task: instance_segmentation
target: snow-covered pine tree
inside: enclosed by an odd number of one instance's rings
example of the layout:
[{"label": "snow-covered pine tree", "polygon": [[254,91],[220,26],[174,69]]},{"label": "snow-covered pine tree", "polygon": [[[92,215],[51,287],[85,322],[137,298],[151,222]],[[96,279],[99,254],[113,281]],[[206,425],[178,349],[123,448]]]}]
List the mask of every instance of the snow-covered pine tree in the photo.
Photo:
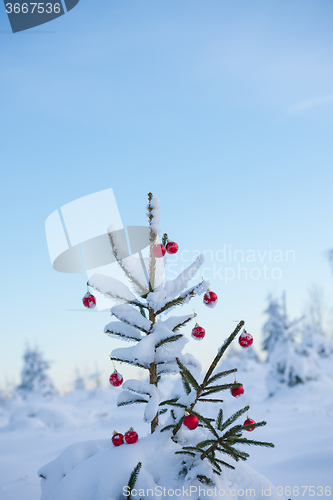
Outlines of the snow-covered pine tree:
[{"label": "snow-covered pine tree", "polygon": [[323,333],[322,329],[317,328],[312,323],[305,323],[302,329],[302,333],[303,339],[300,348],[303,352],[308,353],[309,357],[312,353],[313,350],[319,357],[326,358],[333,355],[333,341],[329,338]]},{"label": "snow-covered pine tree", "polygon": [[317,359],[315,353],[301,347],[302,331],[302,324],[304,317],[298,318],[294,320],[290,320],[286,309],[286,297],[284,293],[281,302],[277,299],[270,296],[268,298],[268,306],[265,312],[268,316],[268,319],[264,325],[263,330],[263,350],[267,350],[267,356],[266,361],[270,366],[267,376],[267,384],[269,395],[273,395],[283,384],[290,387],[317,378],[319,374]]},{"label": "snow-covered pine tree", "polygon": [[300,337],[300,323],[303,321],[304,317],[298,318],[291,321],[288,316],[286,306],[286,294],[283,293],[281,301],[269,295],[267,299],[268,301],[268,306],[264,313],[269,316],[263,327],[263,340],[262,349],[267,352],[267,360],[269,360],[278,345],[282,342],[293,342],[296,340],[297,336]]},{"label": "snow-covered pine tree", "polygon": [[[167,411],[166,407],[170,406],[170,418],[163,430],[172,429],[172,439],[176,440],[176,436],[187,413],[195,415],[200,423],[213,436],[188,454],[193,456],[199,452],[202,459],[207,457],[213,464],[217,473],[220,469],[215,453],[215,446],[219,450],[232,455],[235,460],[244,459],[249,455],[234,449],[233,445],[240,443],[250,443],[247,439],[241,437],[242,426],[236,426],[235,431],[227,430],[230,441],[225,437],[221,438],[219,431],[224,430],[250,408],[243,408],[224,423],[220,413],[216,423],[216,428],[212,427],[211,421],[194,410],[196,403],[209,402],[221,403],[222,399],[213,399],[208,396],[215,395],[221,391],[234,389],[242,385],[236,382],[212,385],[219,378],[235,373],[238,369],[231,369],[212,375],[226,350],[240,331],[245,322],[240,322],[234,331],[225,342],[212,362],[201,383],[196,380],[201,371],[201,365],[190,353],[183,354],[182,350],[188,340],[179,330],[196,316],[194,312],[183,316],[165,316],[172,310],[189,302],[193,298],[208,291],[209,283],[204,280],[189,288],[188,284],[204,262],[204,255],[199,255],[195,261],[176,278],[163,284],[160,276],[156,278],[157,249],[160,245],[159,212],[159,200],[148,193],[148,215],[150,230],[149,240],[150,246],[149,257],[143,262],[145,267],[140,280],[136,269],[129,259],[121,257],[125,255],[114,234],[110,231],[109,236],[114,256],[130,281],[141,295],[140,299],[136,298],[128,288],[111,278],[96,274],[89,279],[89,286],[114,299],[122,300],[125,304],[114,306],[110,313],[118,319],[106,325],[104,331],[110,336],[136,343],[136,345],[113,350],[109,359],[143,368],[149,372],[149,383],[132,379],[125,382],[117,402],[119,406],[140,403],[145,404],[144,420],[151,423],[151,434],[155,431],[159,423],[159,415]],[[181,373],[185,394],[163,401],[158,386],[161,375]],[[166,232],[161,240],[164,249],[168,239]],[[252,440],[251,444],[273,446],[269,443],[260,443]],[[255,426],[265,425],[265,422],[258,422]],[[223,438],[228,448],[224,449]],[[189,453],[184,448],[183,453]]]},{"label": "snow-covered pine tree", "polygon": [[21,373],[21,383],[16,389],[19,394],[25,399],[30,396],[35,395],[46,397],[47,396],[54,396],[57,392],[50,377],[47,373],[50,367],[49,361],[46,361],[42,353],[38,347],[30,348],[32,347],[27,346],[24,352],[23,357],[24,364]]}]

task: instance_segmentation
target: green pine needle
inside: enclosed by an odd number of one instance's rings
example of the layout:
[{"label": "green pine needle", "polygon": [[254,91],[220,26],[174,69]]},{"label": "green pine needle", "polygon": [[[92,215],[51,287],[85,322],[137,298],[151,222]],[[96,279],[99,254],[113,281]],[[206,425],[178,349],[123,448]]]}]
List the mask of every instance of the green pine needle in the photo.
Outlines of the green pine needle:
[{"label": "green pine needle", "polygon": [[219,392],[228,389],[241,386],[243,384],[228,383],[230,384],[219,385],[213,386],[209,388],[207,388],[205,392],[202,393],[202,397],[205,397],[216,392]]},{"label": "green pine needle", "polygon": [[261,446],[274,448],[275,446],[273,443],[257,441],[255,440],[250,440],[246,438],[241,438],[237,440],[237,444],[241,444],[239,443],[250,445]]},{"label": "green pine needle", "polygon": [[186,325],[188,322],[192,321],[193,317],[189,317],[191,318],[186,319],[184,322],[180,323],[174,327],[172,331],[174,332]]},{"label": "green pine needle", "polygon": [[[128,488],[131,494],[134,487],[135,485],[141,468],[143,463],[139,462],[138,463],[132,472],[128,483]],[[131,495],[128,497],[131,498]]]},{"label": "green pine needle", "polygon": [[213,372],[224,353],[228,347],[237,335],[243,326],[244,325],[244,321],[240,321],[233,332],[219,350],[217,354],[211,364],[207,372],[203,381],[202,386],[205,387]]},{"label": "green pine needle", "polygon": [[175,454],[186,454],[191,456],[194,457],[196,456],[195,453],[188,451],[182,450],[178,450],[180,451],[176,451]]},{"label": "green pine needle", "polygon": [[174,342],[178,340],[184,336],[182,334],[178,334],[178,335],[171,336],[164,339],[155,345],[155,349],[156,349],[167,343],[172,342]]},{"label": "green pine needle", "polygon": [[220,372],[209,378],[206,384],[207,387],[209,385],[216,380],[229,374],[237,372],[237,368],[235,368],[233,369],[228,370],[221,372]]},{"label": "green pine needle", "polygon": [[160,406],[171,404],[177,402],[179,399],[179,397],[175,397],[177,398],[168,399],[170,400],[165,400],[159,403],[159,407]]},{"label": "green pine needle", "polygon": [[240,416],[244,413],[245,413],[249,410],[249,406],[247,406],[240,410],[239,410],[236,412],[223,423],[225,424],[222,425],[220,430],[222,431],[232,423]]},{"label": "green pine needle", "polygon": [[[221,474],[222,473],[218,471],[215,469],[211,469],[214,471],[212,472],[220,476]],[[232,468],[234,468],[233,466]]]},{"label": "green pine needle", "polygon": [[223,423],[223,412],[222,407],[219,411],[218,418],[217,416],[216,423],[216,428],[219,430],[221,430],[221,427]]},{"label": "green pine needle", "polygon": [[181,379],[184,389],[185,392],[188,396],[191,392],[191,388],[189,384],[189,383],[186,378],[182,376]]},{"label": "green pine needle", "polygon": [[219,403],[223,403],[223,400],[219,399],[215,399],[203,398],[205,399],[199,398],[198,401],[200,402],[204,402]]},{"label": "green pine needle", "polygon": [[210,430],[214,435],[217,439],[219,437],[216,431],[212,425],[211,424],[211,420],[213,419],[208,419],[204,417],[200,414],[192,410],[191,409],[191,414],[195,415],[198,419],[200,421],[204,424],[204,426]]},{"label": "green pine needle", "polygon": [[126,401],[122,402],[117,404],[118,407],[124,406],[132,404],[145,403],[149,402],[148,401],[141,399],[132,399],[134,400]]},{"label": "green pine needle", "polygon": [[130,340],[138,342],[142,339],[131,336],[123,334],[124,333],[117,332],[113,330],[106,330],[105,332],[108,336],[117,338],[118,337],[128,340]]},{"label": "green pine needle", "polygon": [[222,465],[223,465],[228,468],[233,469],[235,469],[235,467],[231,465],[226,462],[216,458],[215,460]]},{"label": "green pine needle", "polygon": [[209,446],[215,442],[215,440],[209,439],[202,441],[197,444],[197,447],[200,448],[204,448],[205,446]]},{"label": "green pine needle", "polygon": [[173,424],[169,424],[171,425],[168,425],[161,429],[161,432],[163,432],[174,428],[176,426]]},{"label": "green pine needle", "polygon": [[198,391],[199,389],[199,385],[189,370],[180,362],[179,358],[176,357],[176,360],[178,365],[180,369],[180,373],[182,377],[186,377],[187,381],[194,387],[194,389]]}]

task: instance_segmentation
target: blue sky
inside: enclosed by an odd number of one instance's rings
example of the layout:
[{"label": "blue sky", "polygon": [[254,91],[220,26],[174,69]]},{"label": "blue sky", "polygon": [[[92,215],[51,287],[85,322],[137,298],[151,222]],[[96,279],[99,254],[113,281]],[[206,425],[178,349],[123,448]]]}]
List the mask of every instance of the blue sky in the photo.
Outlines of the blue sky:
[{"label": "blue sky", "polygon": [[51,373],[59,387],[65,387],[78,368],[89,372],[96,360],[107,375],[109,352],[116,344],[101,333],[109,315],[105,313],[74,313],[67,310],[79,308],[85,289],[85,276],[56,273],[50,265],[43,223],[53,211],[77,198],[112,187],[124,225],[145,224],[146,193],[150,190],[161,199],[162,227],[182,248],[217,251],[225,246],[244,250],[295,250],[295,262],[281,262],[282,279],[232,280],[227,284],[218,275],[210,282],[220,297],[219,306],[210,312],[198,300],[193,306],[210,332],[209,342],[188,348],[205,362],[234,326],[233,320],[244,319],[259,343],[266,294],[286,292],[291,315],[301,314],[308,287],[313,283],[323,286],[329,300],[332,296],[332,277],[324,252],[333,246],[332,221],[333,34],[332,30],[333,6],[330,1],[271,1],[171,0],[165,1],[131,0],[81,0],[75,9],[53,22],[25,32],[12,34],[2,5],[0,9],[0,91],[1,109],[0,128],[2,179],[0,188],[2,212],[2,326],[0,362],[3,386],[8,378],[18,380],[24,343],[38,344],[48,359],[53,360]]}]

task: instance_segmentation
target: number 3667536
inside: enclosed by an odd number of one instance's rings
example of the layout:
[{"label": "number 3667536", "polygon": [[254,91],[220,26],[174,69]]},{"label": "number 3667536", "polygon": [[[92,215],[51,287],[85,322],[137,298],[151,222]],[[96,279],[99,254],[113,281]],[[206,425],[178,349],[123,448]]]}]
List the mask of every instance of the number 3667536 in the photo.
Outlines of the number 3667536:
[{"label": "number 3667536", "polygon": [[55,12],[56,14],[61,12],[61,8],[60,3],[55,3],[54,5],[51,3],[23,3],[22,5],[18,3],[6,3],[6,11],[8,14],[15,13],[40,13],[38,14],[46,13],[50,14]]}]

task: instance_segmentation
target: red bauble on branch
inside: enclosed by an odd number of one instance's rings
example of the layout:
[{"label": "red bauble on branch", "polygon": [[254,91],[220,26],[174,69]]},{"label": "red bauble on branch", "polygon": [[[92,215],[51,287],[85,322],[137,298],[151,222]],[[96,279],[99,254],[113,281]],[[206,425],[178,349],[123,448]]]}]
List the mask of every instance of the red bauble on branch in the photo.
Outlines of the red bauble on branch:
[{"label": "red bauble on branch", "polygon": [[234,388],[231,388],[231,394],[233,397],[237,397],[241,396],[244,392],[244,389],[242,385],[239,386]]},{"label": "red bauble on branch", "polygon": [[96,305],[96,299],[91,293],[87,292],[82,299],[83,304],[86,308],[93,309]]},{"label": "red bauble on branch", "polygon": [[238,341],[241,346],[245,348],[246,348],[252,345],[253,341],[253,338],[251,334],[250,334],[244,329],[240,336],[239,337]]},{"label": "red bauble on branch", "polygon": [[112,437],[112,442],[114,445],[115,446],[119,446],[124,443],[124,437],[121,433],[117,433],[115,430]]},{"label": "red bauble on branch", "polygon": [[133,444],[137,442],[138,440],[138,434],[133,430],[135,429],[131,428],[125,434],[125,440],[127,444]]},{"label": "red bauble on branch", "polygon": [[203,301],[206,306],[212,308],[214,308],[216,305],[218,301],[218,298],[216,294],[210,290],[208,289],[206,293],[204,295]]},{"label": "red bauble on branch", "polygon": [[[243,425],[251,425],[255,424],[255,421],[253,419],[247,418],[247,420],[245,420]],[[252,431],[256,428],[255,427],[251,427],[247,429],[244,429],[248,431]]]},{"label": "red bauble on branch", "polygon": [[178,244],[174,242],[171,241],[167,243],[166,248],[166,252],[170,254],[174,254],[177,253],[178,249]]},{"label": "red bauble on branch", "polygon": [[115,370],[110,376],[109,379],[110,384],[115,387],[118,387],[122,385],[123,381],[123,377],[120,373]]},{"label": "red bauble on branch", "polygon": [[199,422],[197,417],[195,415],[191,414],[190,414],[184,417],[183,424],[191,430],[193,430],[197,427]]},{"label": "red bauble on branch", "polygon": [[205,334],[205,329],[202,327],[198,325],[198,323],[197,322],[195,326],[192,330],[191,335],[195,340],[201,340],[204,338]]},{"label": "red bauble on branch", "polygon": [[153,255],[158,258],[160,258],[164,256],[166,252],[166,248],[161,244],[157,244],[153,246],[152,251]]}]

